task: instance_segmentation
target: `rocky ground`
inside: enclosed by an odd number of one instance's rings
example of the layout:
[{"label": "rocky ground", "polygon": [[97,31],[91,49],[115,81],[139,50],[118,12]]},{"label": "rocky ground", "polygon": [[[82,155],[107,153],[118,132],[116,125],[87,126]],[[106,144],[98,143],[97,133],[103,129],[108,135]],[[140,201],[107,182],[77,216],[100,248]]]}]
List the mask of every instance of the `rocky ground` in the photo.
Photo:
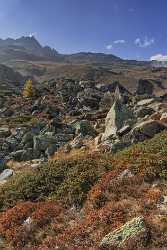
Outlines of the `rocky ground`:
[{"label": "rocky ground", "polygon": [[[166,95],[156,96],[149,92],[149,85],[147,81],[139,82],[138,93],[132,94],[118,82],[104,84],[91,80],[85,80],[79,81],[71,79],[59,78],[33,87],[33,97],[23,98],[21,91],[0,95],[0,233],[2,249],[91,249],[166,249],[167,243],[167,188],[167,160],[166,156],[167,146],[167,104]],[[147,87],[145,93],[141,91],[143,84]]]}]

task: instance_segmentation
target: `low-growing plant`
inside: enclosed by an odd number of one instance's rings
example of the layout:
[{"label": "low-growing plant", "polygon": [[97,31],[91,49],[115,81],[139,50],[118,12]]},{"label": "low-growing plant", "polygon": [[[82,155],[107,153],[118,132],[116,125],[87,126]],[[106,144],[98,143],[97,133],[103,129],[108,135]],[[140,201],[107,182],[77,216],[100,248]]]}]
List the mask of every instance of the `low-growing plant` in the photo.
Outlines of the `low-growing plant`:
[{"label": "low-growing plant", "polygon": [[88,156],[86,157],[81,157],[81,158],[48,163],[31,172],[25,173],[19,176],[11,178],[9,182],[0,189],[0,208],[3,209],[14,206],[18,201],[32,201],[42,199],[48,197],[57,199],[68,205],[72,205],[81,206],[86,198],[88,192],[93,185],[104,172],[110,167],[108,163],[103,161],[97,156]]},{"label": "low-growing plant", "polygon": [[63,210],[56,202],[51,201],[48,201],[44,202],[40,202],[36,203],[28,202],[18,204],[18,205],[11,209],[8,209],[7,211],[0,214],[0,234],[17,249],[22,249],[23,246],[32,241],[34,244],[36,240],[37,242],[38,234],[36,237],[36,232],[37,232],[43,228],[44,226],[49,224],[52,220],[57,218]]}]

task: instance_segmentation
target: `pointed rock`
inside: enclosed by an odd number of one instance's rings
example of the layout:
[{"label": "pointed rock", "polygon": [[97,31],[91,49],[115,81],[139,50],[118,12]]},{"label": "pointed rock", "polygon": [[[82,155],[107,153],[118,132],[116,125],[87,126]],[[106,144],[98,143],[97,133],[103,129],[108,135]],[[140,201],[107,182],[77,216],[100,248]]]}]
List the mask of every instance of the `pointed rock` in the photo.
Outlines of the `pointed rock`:
[{"label": "pointed rock", "polygon": [[122,98],[119,87],[117,84],[115,91],[114,98],[115,96],[115,101],[119,101],[122,102]]},{"label": "pointed rock", "polygon": [[102,141],[109,139],[112,136],[117,135],[117,132],[126,125],[129,125],[129,123],[133,123],[133,121],[134,117],[132,112],[122,103],[122,98],[119,89],[118,85],[115,92],[115,101],[107,115],[105,122],[105,131],[102,137]]}]

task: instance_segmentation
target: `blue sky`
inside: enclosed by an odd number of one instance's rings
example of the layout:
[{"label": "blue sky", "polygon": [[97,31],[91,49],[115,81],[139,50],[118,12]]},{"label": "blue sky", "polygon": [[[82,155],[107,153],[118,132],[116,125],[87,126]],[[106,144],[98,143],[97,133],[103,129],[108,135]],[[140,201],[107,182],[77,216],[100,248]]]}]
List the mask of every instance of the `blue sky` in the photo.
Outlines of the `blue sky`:
[{"label": "blue sky", "polygon": [[14,37],[15,38],[24,35],[34,34],[39,41],[44,45],[50,45],[62,53],[72,53],[82,51],[102,52],[107,53],[114,54],[123,58],[144,60],[142,59],[159,58],[163,60],[167,60],[167,31],[166,27],[167,19],[167,0],[0,0],[0,38]]}]

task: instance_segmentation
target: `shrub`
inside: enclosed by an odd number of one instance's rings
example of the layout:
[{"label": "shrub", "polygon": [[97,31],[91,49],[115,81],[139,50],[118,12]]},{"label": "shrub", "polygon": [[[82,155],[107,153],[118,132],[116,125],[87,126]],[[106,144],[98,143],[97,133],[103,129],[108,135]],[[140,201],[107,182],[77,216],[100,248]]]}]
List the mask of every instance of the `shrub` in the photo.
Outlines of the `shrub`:
[{"label": "shrub", "polygon": [[[31,241],[35,243],[38,238],[38,234],[36,237],[36,232],[37,232],[42,229],[45,225],[47,225],[54,219],[58,217],[63,210],[56,202],[50,201],[46,201],[48,202],[43,202],[33,203],[31,202],[21,203],[11,209],[8,209],[7,211],[0,214],[0,233],[7,241],[12,243],[17,249],[22,247],[28,243],[32,242]],[[27,218],[31,218],[31,222],[27,225],[25,222]]]},{"label": "shrub", "polygon": [[92,157],[90,156],[87,157],[75,159],[56,162],[50,162],[31,172],[25,173],[19,176],[11,178],[6,185],[4,185],[0,191],[0,208],[3,209],[14,206],[18,201],[25,201],[29,200],[32,201],[43,198],[48,197],[52,197],[57,199],[68,205],[82,206],[83,202],[86,197],[88,192],[92,186],[105,171],[110,167],[106,161],[101,160],[99,156]]},{"label": "shrub", "polygon": [[[23,203],[22,208],[19,203],[13,208],[8,210],[0,215],[0,232],[10,243],[11,239],[16,249],[43,249],[52,249],[57,248],[70,250],[79,249],[98,249],[102,238],[107,234],[118,228],[131,219],[142,215],[145,219],[149,237],[147,243],[146,249],[157,249],[165,247],[167,242],[166,231],[166,219],[159,216],[162,212],[159,206],[157,206],[161,196],[166,194],[166,186],[162,183],[160,178],[166,178],[166,172],[165,172],[167,157],[167,143],[166,132],[155,136],[153,139],[132,146],[116,154],[87,155],[74,159],[70,159],[56,162],[48,163],[37,169],[20,176],[13,176],[9,182],[3,186],[0,192],[0,205],[2,210],[13,206],[21,200],[30,202]],[[26,231],[22,221],[28,217],[32,218],[33,222],[33,227]],[[134,174],[130,177],[120,177],[120,173],[125,169],[129,169]],[[54,199],[62,201],[67,209],[63,209],[54,202]],[[133,248],[140,249],[140,244],[133,240]],[[155,178],[157,185],[151,185]],[[82,206],[82,210],[75,209]],[[73,209],[68,209],[74,204]],[[131,245],[131,240],[126,243]],[[49,197],[52,201],[47,201]]]}]

